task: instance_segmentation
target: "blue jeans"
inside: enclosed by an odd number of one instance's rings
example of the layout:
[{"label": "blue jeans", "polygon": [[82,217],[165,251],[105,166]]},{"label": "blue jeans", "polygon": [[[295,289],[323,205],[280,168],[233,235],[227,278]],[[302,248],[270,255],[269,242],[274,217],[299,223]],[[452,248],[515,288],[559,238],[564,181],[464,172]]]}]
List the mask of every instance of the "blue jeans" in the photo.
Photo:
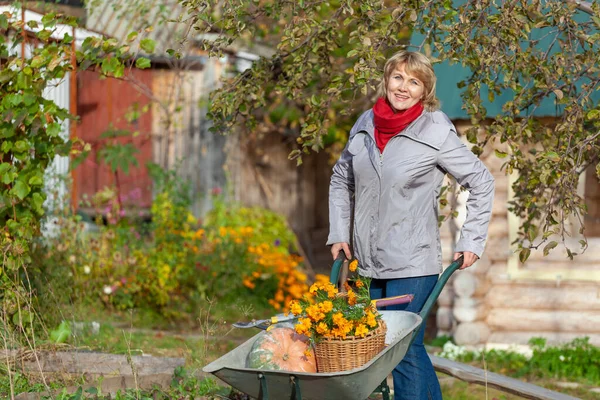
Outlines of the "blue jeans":
[{"label": "blue jeans", "polygon": [[[432,364],[423,343],[426,321],[423,321],[415,339],[403,359],[392,372],[393,378],[394,400],[442,400],[442,395],[438,379]],[[389,306],[384,309],[389,310],[402,310],[416,313],[420,312],[425,302],[430,295],[438,279],[437,275],[394,279],[373,279],[370,288],[370,294],[372,299],[395,296],[406,294],[414,294],[414,300],[407,304]]]}]

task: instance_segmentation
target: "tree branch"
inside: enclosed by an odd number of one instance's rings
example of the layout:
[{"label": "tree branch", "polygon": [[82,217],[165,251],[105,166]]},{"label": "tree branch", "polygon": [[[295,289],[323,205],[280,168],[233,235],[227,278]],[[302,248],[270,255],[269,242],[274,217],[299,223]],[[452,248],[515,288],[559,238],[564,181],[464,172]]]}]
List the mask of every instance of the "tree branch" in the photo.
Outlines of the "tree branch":
[{"label": "tree branch", "polygon": [[575,0],[567,0],[568,3],[576,4],[578,9],[592,15],[595,13],[592,9],[592,3],[588,2],[589,1]]}]

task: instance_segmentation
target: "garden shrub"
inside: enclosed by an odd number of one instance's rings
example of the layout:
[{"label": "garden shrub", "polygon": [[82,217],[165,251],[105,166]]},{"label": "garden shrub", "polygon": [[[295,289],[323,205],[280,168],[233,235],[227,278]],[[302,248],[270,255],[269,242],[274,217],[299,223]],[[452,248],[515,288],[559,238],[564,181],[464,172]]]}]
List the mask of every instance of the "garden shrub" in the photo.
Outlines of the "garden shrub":
[{"label": "garden shrub", "polygon": [[[287,304],[293,299],[300,298],[308,289],[307,276],[302,271],[302,258],[290,252],[295,248],[295,238],[282,215],[258,208],[247,208],[226,202],[215,196],[215,209],[207,216],[204,225],[189,212],[191,202],[187,195],[187,190],[172,171],[163,171],[153,168],[152,172],[155,182],[155,194],[151,209],[151,222],[144,222],[133,209],[122,210],[118,192],[107,189],[94,196],[92,204],[104,218],[97,218],[95,232],[86,232],[80,216],[70,215],[68,209],[56,219],[56,233],[38,244],[37,263],[44,281],[38,281],[38,288],[43,297],[57,296],[55,303],[101,304],[110,309],[121,310],[139,309],[149,311],[171,320],[194,314],[203,303],[210,300],[225,305],[256,305],[258,309],[287,310]],[[52,321],[53,326],[59,321],[57,316]]]}]

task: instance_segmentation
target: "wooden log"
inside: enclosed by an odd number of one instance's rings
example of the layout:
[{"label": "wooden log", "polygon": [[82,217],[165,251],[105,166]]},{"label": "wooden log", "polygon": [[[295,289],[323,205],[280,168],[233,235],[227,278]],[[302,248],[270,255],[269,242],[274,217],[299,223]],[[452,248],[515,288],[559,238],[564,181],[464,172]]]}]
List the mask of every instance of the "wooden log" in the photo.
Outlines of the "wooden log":
[{"label": "wooden log", "polygon": [[454,291],[458,297],[477,297],[486,293],[488,286],[487,279],[470,272],[467,270],[463,270],[454,275],[453,286]]},{"label": "wooden log", "polygon": [[572,341],[577,338],[588,337],[591,344],[595,346],[600,346],[600,333],[584,332],[559,332],[537,331],[526,332],[518,331],[493,331],[488,339],[488,344],[498,343],[516,345],[527,345],[530,339],[536,337],[541,337],[546,339],[548,345],[559,345],[571,342]]},{"label": "wooden log", "polygon": [[438,307],[436,314],[436,325],[439,330],[447,331],[451,331],[454,327],[455,323],[453,316],[452,309],[448,307]]},{"label": "wooden log", "polygon": [[[555,310],[542,310],[499,308],[492,308],[489,312],[486,321],[492,330],[497,331],[521,331],[525,332],[538,331],[573,332],[583,332],[600,333],[600,315],[597,311]],[[528,305],[523,303],[523,307]]]},{"label": "wooden log", "polygon": [[481,258],[474,263],[471,267],[469,267],[468,271],[477,275],[483,276],[487,274],[492,264],[492,262],[485,252],[484,252]]},{"label": "wooden log", "polygon": [[490,387],[528,399],[551,400],[576,400],[576,398],[553,391],[525,382],[481,369],[476,367],[442,358],[437,356],[429,355],[436,371],[452,376],[464,381]]},{"label": "wooden log", "polygon": [[438,305],[441,307],[451,307],[453,304],[455,295],[453,290],[451,286],[447,284],[441,292],[438,298]]},{"label": "wooden log", "polygon": [[485,303],[475,300],[473,305],[460,305],[456,304],[453,309],[453,314],[456,319],[459,323],[468,322],[473,322],[477,321],[484,320],[487,316],[488,309]]},{"label": "wooden log", "polygon": [[573,310],[600,311],[600,290],[597,283],[577,284],[562,284],[559,288],[554,284],[550,283],[514,284],[496,284],[491,287],[485,297],[485,302],[492,306],[497,305],[503,308],[523,308],[525,304],[528,309],[541,310]]},{"label": "wooden log", "polygon": [[479,321],[477,322],[466,322],[458,324],[454,334],[454,339],[458,345],[476,345],[486,343],[488,339],[490,334],[490,330],[487,324],[483,322]]},{"label": "wooden log", "polygon": [[508,220],[505,216],[497,215],[493,216],[490,222],[488,230],[488,237],[491,238],[501,237],[505,236],[508,237]]},{"label": "wooden log", "polygon": [[485,252],[489,258],[493,262],[502,261],[506,261],[512,254],[507,236],[490,236],[487,242]]},{"label": "wooden log", "polygon": [[506,191],[496,190],[494,195],[494,199],[492,209],[492,216],[501,216],[506,217],[508,212],[507,208],[508,200],[508,194]]}]

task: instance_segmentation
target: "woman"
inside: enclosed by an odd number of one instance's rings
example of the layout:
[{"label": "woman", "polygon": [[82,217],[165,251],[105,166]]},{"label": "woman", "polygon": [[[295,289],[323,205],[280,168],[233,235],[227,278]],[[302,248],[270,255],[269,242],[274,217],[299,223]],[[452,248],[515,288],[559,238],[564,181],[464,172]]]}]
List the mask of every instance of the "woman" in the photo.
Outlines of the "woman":
[{"label": "woman", "polygon": [[[438,102],[435,93],[436,79],[430,60],[420,53],[400,51],[386,62],[379,92],[380,97],[372,109],[361,115],[350,132],[348,142],[333,170],[330,186],[330,231],[328,240],[333,258],[342,250],[350,260],[350,236],[353,231],[353,252],[359,263],[359,274],[372,278],[370,290],[372,298],[377,298],[414,293],[414,299],[410,304],[394,307],[413,312],[419,312],[432,290],[442,269],[442,256],[438,225],[438,199],[444,175],[448,173],[469,191],[466,220],[455,250],[454,259],[464,254],[463,269],[472,265],[483,253],[493,203],[494,179],[483,164],[460,140],[452,123],[444,113],[437,110]],[[423,344],[425,322],[402,362],[393,371],[395,400],[441,399],[440,386]]]}]

